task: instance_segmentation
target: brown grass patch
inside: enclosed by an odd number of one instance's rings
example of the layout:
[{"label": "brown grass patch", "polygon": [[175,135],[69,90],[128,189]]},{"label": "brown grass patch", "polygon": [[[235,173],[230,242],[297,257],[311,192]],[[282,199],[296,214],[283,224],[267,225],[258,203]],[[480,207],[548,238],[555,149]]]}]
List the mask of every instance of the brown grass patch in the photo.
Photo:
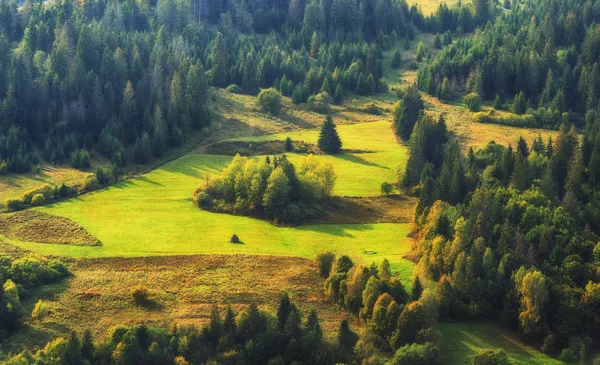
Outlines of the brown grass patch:
[{"label": "brown grass patch", "polygon": [[336,197],[331,200],[326,207],[325,215],[310,223],[331,224],[354,224],[377,223],[408,223],[412,221],[414,216],[414,208],[416,204],[416,199],[411,197],[396,195],[387,197],[383,196],[373,197]]},{"label": "brown grass patch", "polygon": [[81,246],[94,246],[101,245],[100,241],[88,233],[83,227],[69,219],[29,210],[20,212],[0,215],[0,234],[12,239],[16,239],[21,241],[60,244],[65,244]]},{"label": "brown grass patch", "polygon": [[[237,311],[244,311],[251,302],[256,302],[261,309],[276,313],[279,295],[286,290],[305,315],[310,308],[316,308],[327,336],[335,337],[341,319],[346,318],[346,313],[324,299],[323,290],[323,280],[319,276],[312,260],[289,257],[230,255],[201,255],[194,256],[138,258],[82,259],[75,262],[70,268],[74,276],[68,283],[56,289],[57,293],[50,302],[54,312],[37,327],[38,332],[51,332],[58,336],[73,330],[80,333],[89,328],[97,338],[103,338],[110,327],[120,324],[131,325],[145,323],[151,326],[166,327],[175,324],[179,326],[202,325],[208,322],[211,308],[215,304],[222,308],[229,302]],[[149,289],[152,302],[157,304],[149,308],[137,307],[131,300],[130,289],[138,285],[143,285]],[[44,339],[48,336],[35,336]]]}]

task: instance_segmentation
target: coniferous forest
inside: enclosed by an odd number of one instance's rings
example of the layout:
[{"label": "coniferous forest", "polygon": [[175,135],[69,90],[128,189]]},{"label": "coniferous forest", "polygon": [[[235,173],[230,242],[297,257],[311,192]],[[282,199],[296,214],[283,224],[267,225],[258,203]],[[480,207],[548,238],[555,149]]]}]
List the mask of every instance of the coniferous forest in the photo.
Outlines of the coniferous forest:
[{"label": "coniferous forest", "polygon": [[600,0],[155,0],[0,0],[0,364],[25,364],[232,364],[415,365],[600,364]]}]

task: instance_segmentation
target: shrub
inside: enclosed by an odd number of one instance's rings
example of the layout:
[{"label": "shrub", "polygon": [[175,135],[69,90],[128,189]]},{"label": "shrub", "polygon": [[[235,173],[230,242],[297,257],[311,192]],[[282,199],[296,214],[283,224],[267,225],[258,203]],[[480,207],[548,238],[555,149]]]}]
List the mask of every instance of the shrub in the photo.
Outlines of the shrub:
[{"label": "shrub", "polygon": [[39,300],[36,304],[31,314],[32,319],[36,320],[37,321],[41,321],[47,316],[50,314],[50,309],[48,305],[48,304],[41,300]]},{"label": "shrub", "polygon": [[273,88],[269,88],[260,92],[257,99],[257,104],[265,113],[269,113],[273,115],[276,115],[280,113],[282,104],[282,97],[279,91]]},{"label": "shrub", "polygon": [[100,186],[98,182],[97,178],[95,174],[92,173],[85,176],[82,181],[82,189],[85,191],[92,191],[98,189]]},{"label": "shrub", "polygon": [[316,262],[318,269],[319,275],[323,278],[329,277],[333,263],[334,259],[334,254],[330,252],[325,252],[317,255],[316,258]]},{"label": "shrub", "polygon": [[429,343],[423,345],[414,343],[412,344],[403,346],[397,350],[391,362],[394,365],[415,365],[426,364],[431,365],[440,364],[440,352],[439,348]]},{"label": "shrub", "polygon": [[392,184],[388,182],[385,182],[381,184],[381,193],[387,196],[388,196],[392,193],[394,188]]},{"label": "shrub", "polygon": [[372,102],[368,104],[367,105],[364,110],[366,113],[374,115],[382,115],[382,111],[381,108],[378,107],[376,103]]},{"label": "shrub", "polygon": [[29,190],[24,193],[21,198],[22,202],[25,204],[31,204],[33,196],[37,194],[42,194],[46,200],[48,200],[52,198],[54,194],[54,190],[52,186],[45,184]]},{"label": "shrub", "polygon": [[2,161],[1,163],[0,161],[0,175],[5,174],[8,172],[8,165],[6,161]]},{"label": "shrub", "polygon": [[293,142],[291,138],[289,137],[288,136],[285,140],[284,145],[284,150],[287,152],[292,152],[293,150]]},{"label": "shrub", "polygon": [[477,93],[473,92],[465,96],[464,99],[465,104],[466,104],[470,111],[474,112],[478,112],[481,108],[481,99],[480,97]]},{"label": "shrub", "polygon": [[149,302],[149,291],[146,287],[142,286],[137,286],[133,288],[132,288],[130,292],[130,296],[135,305],[142,306],[146,306]]},{"label": "shrub", "polygon": [[4,206],[7,211],[16,211],[24,209],[25,205],[21,199],[6,199],[4,202]]},{"label": "shrub", "polygon": [[338,258],[338,259],[336,263],[336,269],[335,271],[339,273],[346,273],[352,268],[353,264],[352,260],[347,256],[343,255]]},{"label": "shrub", "polygon": [[495,351],[491,350],[483,350],[477,353],[471,362],[471,365],[510,365],[510,362],[506,353],[504,349],[499,349]]},{"label": "shrub", "polygon": [[309,97],[307,104],[309,109],[318,113],[325,114],[330,113],[332,100],[327,92],[321,92],[321,93]]},{"label": "shrub", "polygon": [[31,204],[34,206],[41,206],[45,204],[46,200],[43,194],[36,194],[32,197]]},{"label": "shrub", "polygon": [[243,94],[243,91],[239,86],[235,84],[231,84],[225,89],[229,92],[235,94]]},{"label": "shrub", "polygon": [[68,197],[74,195],[76,192],[76,190],[72,187],[63,183],[62,183],[58,189],[58,196],[62,198]]},{"label": "shrub", "polygon": [[43,284],[49,284],[57,281],[69,275],[69,271],[61,262],[54,260],[48,262],[42,261],[32,254],[14,261],[9,270],[9,277],[16,283],[21,285],[26,288],[33,288],[38,287]]},{"label": "shrub", "polygon": [[574,363],[577,359],[577,357],[575,353],[572,349],[568,348],[564,348],[566,349],[563,349],[560,356],[560,360],[566,363]]},{"label": "shrub", "polygon": [[71,155],[71,166],[75,168],[80,170],[84,170],[90,168],[91,164],[90,156],[87,150],[79,150],[74,152]]}]

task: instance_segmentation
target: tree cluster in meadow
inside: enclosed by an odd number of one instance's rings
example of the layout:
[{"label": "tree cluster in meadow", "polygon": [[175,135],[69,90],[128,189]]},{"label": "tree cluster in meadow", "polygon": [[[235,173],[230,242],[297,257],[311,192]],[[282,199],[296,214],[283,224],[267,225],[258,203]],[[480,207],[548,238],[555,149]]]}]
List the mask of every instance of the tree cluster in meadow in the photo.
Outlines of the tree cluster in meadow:
[{"label": "tree cluster in meadow", "polygon": [[331,164],[311,155],[302,158],[296,166],[291,163],[285,155],[269,157],[261,161],[252,158],[242,157],[238,154],[218,178],[208,178],[193,192],[193,202],[198,207],[207,210],[240,214],[261,214],[278,222],[292,223],[319,216],[323,213],[321,204],[329,198],[333,190],[336,178],[335,172]]},{"label": "tree cluster in meadow", "polygon": [[21,303],[21,300],[26,300],[39,288],[45,285],[57,283],[71,275],[66,266],[61,262],[57,260],[51,260],[33,255],[26,256],[19,259],[13,260],[9,257],[4,255],[0,255],[0,341],[5,339],[9,335],[21,327],[25,316],[24,307]]},{"label": "tree cluster in meadow", "polygon": [[[495,108],[502,109],[507,101],[513,100],[511,110],[517,114],[532,114],[536,121],[535,125],[556,129],[563,123],[573,123],[582,128],[588,112],[597,109],[600,95],[600,72],[598,66],[600,58],[600,2],[596,0],[547,0],[534,2],[506,1],[505,6],[509,9],[498,9],[487,0],[479,0],[475,2],[478,13],[485,13],[486,22],[477,31],[474,37],[461,39],[445,48],[436,58],[428,59],[418,73],[417,80],[420,89],[448,101],[461,92],[476,94],[484,100],[493,102]],[[521,126],[528,126],[523,120]]]},{"label": "tree cluster in meadow", "polygon": [[598,177],[600,149],[596,142],[600,140],[600,117],[587,125],[583,138],[572,128],[562,127],[557,138],[544,140],[539,136],[530,145],[522,138],[513,146],[505,147],[492,142],[486,148],[463,155],[456,140],[446,132],[443,119],[437,122],[423,115],[414,129],[410,142],[413,148],[401,181],[419,198],[415,216],[417,242],[413,251],[419,259],[417,271],[438,282],[435,294],[442,320],[474,318],[498,319],[521,333],[523,337],[548,354],[560,355],[563,360],[586,359],[600,339],[598,312],[600,305],[600,188]]},{"label": "tree cluster in meadow", "polygon": [[436,300],[430,291],[425,291],[418,277],[413,280],[411,293],[407,292],[399,279],[392,274],[389,263],[386,258],[379,267],[374,264],[369,267],[354,264],[350,258],[344,255],[337,257],[331,253],[327,252],[318,255],[316,261],[320,276],[325,277],[325,294],[331,301],[360,318],[364,326],[354,351],[359,358],[370,358],[369,364],[378,364],[391,357],[390,364],[440,364],[440,352],[438,347],[441,334],[435,328],[438,316],[438,312]]}]

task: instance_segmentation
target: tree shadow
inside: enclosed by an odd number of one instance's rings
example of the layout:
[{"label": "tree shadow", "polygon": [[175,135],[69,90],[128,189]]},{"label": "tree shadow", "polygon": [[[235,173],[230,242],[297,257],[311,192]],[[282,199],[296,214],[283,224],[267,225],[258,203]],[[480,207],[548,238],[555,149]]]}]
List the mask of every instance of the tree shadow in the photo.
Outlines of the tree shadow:
[{"label": "tree shadow", "polygon": [[312,231],[312,232],[348,238],[355,238],[354,234],[351,232],[362,231],[367,231],[375,229],[371,225],[363,224],[323,224],[319,225],[313,225],[297,226],[292,228],[299,231]]},{"label": "tree shadow", "polygon": [[351,154],[342,154],[337,156],[340,159],[354,163],[361,164],[367,166],[380,168],[389,170],[391,168],[372,162],[368,161],[361,157],[357,155]]}]

